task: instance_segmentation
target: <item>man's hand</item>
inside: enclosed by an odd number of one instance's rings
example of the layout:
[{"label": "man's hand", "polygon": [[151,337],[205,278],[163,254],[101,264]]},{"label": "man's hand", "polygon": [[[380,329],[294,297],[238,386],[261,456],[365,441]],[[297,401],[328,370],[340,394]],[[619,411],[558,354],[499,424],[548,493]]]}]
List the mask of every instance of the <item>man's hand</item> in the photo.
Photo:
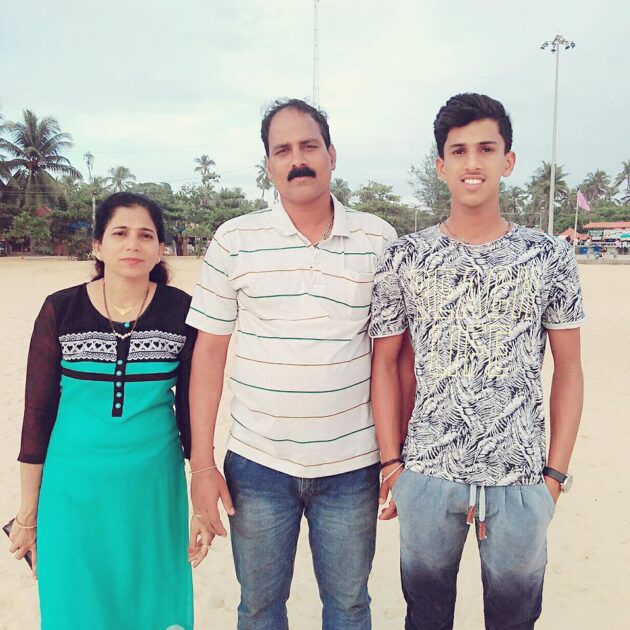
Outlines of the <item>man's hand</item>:
[{"label": "man's hand", "polygon": [[545,475],[544,480],[550,492],[555,503],[556,504],[561,492],[561,488],[560,483],[556,480],[546,476]]},{"label": "man's hand", "polygon": [[218,504],[219,497],[228,515],[232,516],[235,512],[230,494],[225,480],[222,474],[215,468],[206,472],[193,475],[191,481],[191,498],[194,514],[213,537],[217,535],[225,537],[227,533],[219,515]]},{"label": "man's hand", "polygon": [[[385,467],[382,471],[383,480],[381,483],[379,493],[379,504],[384,505],[390,493],[396,482],[404,470],[404,466],[399,463],[395,463]],[[397,515],[397,509],[394,501],[392,497],[387,505],[381,512],[379,516],[379,520],[389,520],[395,518]]]}]

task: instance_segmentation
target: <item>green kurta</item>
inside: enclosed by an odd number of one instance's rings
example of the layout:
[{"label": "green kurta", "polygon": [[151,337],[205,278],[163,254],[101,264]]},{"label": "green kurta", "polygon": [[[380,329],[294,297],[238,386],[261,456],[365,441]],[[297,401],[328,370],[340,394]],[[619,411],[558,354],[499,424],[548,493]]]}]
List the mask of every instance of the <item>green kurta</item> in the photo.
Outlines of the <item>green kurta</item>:
[{"label": "green kurta", "polygon": [[[193,334],[183,325],[187,300],[175,289],[161,287],[130,338],[120,341],[112,333],[108,322],[90,305],[84,285],[50,297],[59,353],[59,402],[45,457],[38,515],[38,576],[43,630],[161,630],[193,627],[192,575],[187,559],[188,533],[188,511],[182,442],[187,446],[183,429],[181,442],[177,424],[186,425],[187,419],[175,418],[173,386],[188,387],[187,370]],[[45,305],[35,326],[31,354],[47,324],[39,319],[51,314]],[[67,307],[75,308],[74,326],[68,325]],[[29,460],[24,442],[20,460]],[[117,328],[122,332],[130,331],[133,323]],[[76,306],[84,307],[76,318]]]}]

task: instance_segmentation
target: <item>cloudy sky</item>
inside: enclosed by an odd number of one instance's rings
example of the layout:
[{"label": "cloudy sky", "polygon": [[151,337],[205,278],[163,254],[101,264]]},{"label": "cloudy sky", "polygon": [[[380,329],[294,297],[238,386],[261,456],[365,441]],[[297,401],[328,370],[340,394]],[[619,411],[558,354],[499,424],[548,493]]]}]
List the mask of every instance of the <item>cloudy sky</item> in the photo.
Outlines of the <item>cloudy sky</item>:
[{"label": "cloudy sky", "polygon": [[[85,173],[82,155],[89,150],[95,155],[95,174],[104,176],[113,165],[129,166],[139,181],[168,181],[175,187],[196,181],[193,158],[204,153],[215,159],[223,186],[240,186],[255,197],[255,166],[264,154],[258,131],[263,107],[279,96],[311,97],[312,91],[313,37],[313,0],[111,0],[104,2],[30,0],[3,12],[0,24],[0,114],[14,121],[24,108],[56,117],[64,130],[71,133],[76,144],[67,157]],[[476,0],[320,0],[320,106],[327,111],[338,156],[337,176],[344,177],[354,189],[371,179],[389,184],[406,199],[411,196],[407,173],[411,164],[419,164],[432,143],[432,121],[439,107],[452,94],[464,91],[484,92],[504,102],[513,117],[518,164],[511,183],[523,185],[541,161],[550,159],[555,58],[539,45],[559,33],[576,42],[576,48],[561,54],[558,144],[558,163],[565,166],[572,185],[599,167],[614,176],[630,155],[630,83],[628,79],[630,3],[625,0]]]}]

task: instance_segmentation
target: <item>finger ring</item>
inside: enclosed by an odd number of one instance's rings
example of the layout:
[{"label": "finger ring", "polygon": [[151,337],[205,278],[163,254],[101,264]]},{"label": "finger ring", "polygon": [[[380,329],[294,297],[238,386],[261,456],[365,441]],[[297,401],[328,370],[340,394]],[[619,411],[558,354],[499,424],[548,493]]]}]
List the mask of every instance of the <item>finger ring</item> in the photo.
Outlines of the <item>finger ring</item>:
[{"label": "finger ring", "polygon": [[206,551],[210,549],[211,545],[209,544],[204,544],[203,546],[205,547]]},{"label": "finger ring", "polygon": [[193,513],[193,516],[198,519],[201,520],[202,516],[201,514],[197,513]]}]

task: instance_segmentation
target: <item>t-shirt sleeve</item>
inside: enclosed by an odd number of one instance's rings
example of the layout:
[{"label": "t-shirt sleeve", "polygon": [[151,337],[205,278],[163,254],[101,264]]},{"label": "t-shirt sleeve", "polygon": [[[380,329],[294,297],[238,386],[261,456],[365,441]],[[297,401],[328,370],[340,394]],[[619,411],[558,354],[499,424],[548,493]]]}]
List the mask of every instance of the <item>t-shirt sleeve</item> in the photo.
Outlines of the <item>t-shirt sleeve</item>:
[{"label": "t-shirt sleeve", "polygon": [[218,335],[228,335],[233,332],[237,316],[237,295],[231,284],[229,276],[230,264],[230,252],[226,244],[225,237],[220,228],[208,247],[197,284],[193,293],[191,306],[186,320],[187,324],[201,331]]},{"label": "t-shirt sleeve", "polygon": [[46,299],[35,322],[29,349],[26,378],[25,403],[21,440],[21,446],[18,458],[20,462],[35,464],[43,464],[45,459],[50,438],[57,415],[60,396],[61,358],[61,349],[57,333],[55,310],[50,299]]},{"label": "t-shirt sleeve", "polygon": [[548,329],[568,329],[580,327],[585,321],[577,262],[570,245],[565,242],[560,244],[560,252],[556,260],[547,304],[542,319],[543,326]]},{"label": "t-shirt sleeve", "polygon": [[408,327],[407,317],[402,288],[398,271],[395,267],[395,247],[390,245],[385,250],[379,261],[374,282],[371,305],[371,318],[368,332],[371,338],[385,337],[402,334]]}]

